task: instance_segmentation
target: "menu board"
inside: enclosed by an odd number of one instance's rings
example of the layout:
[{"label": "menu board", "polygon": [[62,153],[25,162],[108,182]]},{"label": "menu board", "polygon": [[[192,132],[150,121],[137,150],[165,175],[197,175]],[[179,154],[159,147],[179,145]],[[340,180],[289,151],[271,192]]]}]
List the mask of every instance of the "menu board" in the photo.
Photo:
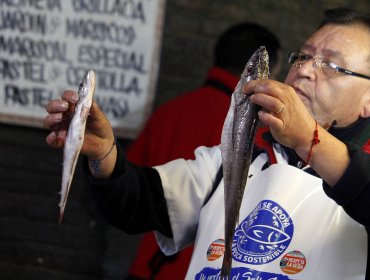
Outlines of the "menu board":
[{"label": "menu board", "polygon": [[97,78],[96,89],[94,98],[111,121],[117,136],[128,138],[134,138],[143,125],[151,110],[158,73],[165,4],[165,0],[0,0],[0,122],[42,127],[42,121],[46,114],[45,106],[50,99],[59,98],[63,91],[69,89],[77,91],[80,82],[88,69],[94,69]]}]

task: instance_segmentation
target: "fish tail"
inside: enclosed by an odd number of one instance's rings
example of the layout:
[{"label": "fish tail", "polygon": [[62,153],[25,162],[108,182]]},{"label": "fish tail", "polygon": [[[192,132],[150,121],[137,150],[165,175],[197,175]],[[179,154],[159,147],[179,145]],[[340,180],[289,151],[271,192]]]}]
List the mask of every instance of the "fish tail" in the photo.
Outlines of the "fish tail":
[{"label": "fish tail", "polygon": [[60,212],[58,219],[58,223],[60,227],[62,224],[63,217],[64,213]]},{"label": "fish tail", "polygon": [[230,254],[228,250],[226,250],[223,259],[221,270],[221,280],[226,280],[230,279],[231,268],[232,260],[231,254]]},{"label": "fish tail", "polygon": [[64,205],[60,205],[60,210],[58,220],[59,227],[60,226],[62,225],[63,215],[64,217],[64,212],[65,204]]}]

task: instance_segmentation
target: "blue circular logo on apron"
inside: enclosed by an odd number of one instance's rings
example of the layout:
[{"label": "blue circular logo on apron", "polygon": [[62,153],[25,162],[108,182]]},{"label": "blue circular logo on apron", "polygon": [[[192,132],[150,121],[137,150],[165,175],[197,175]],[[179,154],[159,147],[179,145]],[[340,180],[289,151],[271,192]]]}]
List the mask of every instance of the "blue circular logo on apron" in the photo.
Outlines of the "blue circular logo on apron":
[{"label": "blue circular logo on apron", "polygon": [[256,265],[268,263],[274,260],[282,255],[289,245],[293,236],[294,228],[293,223],[287,212],[276,202],[269,200],[262,200],[255,208],[240,224],[237,228],[234,235],[232,249],[233,258],[237,261],[244,263],[252,264]]}]

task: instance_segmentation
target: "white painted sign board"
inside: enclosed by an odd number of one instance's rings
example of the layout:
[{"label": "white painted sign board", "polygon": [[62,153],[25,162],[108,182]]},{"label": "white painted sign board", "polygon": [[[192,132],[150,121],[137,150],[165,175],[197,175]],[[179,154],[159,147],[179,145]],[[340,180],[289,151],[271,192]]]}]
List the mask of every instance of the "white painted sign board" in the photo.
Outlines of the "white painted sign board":
[{"label": "white painted sign board", "polygon": [[67,89],[77,90],[82,77],[88,69],[94,69],[97,75],[97,84],[95,99],[111,121],[117,135],[126,138],[134,138],[142,127],[151,111],[158,73],[165,5],[165,0],[0,0],[0,121],[6,123],[42,127],[42,120],[46,115],[45,106],[50,99],[59,98],[62,92]]}]

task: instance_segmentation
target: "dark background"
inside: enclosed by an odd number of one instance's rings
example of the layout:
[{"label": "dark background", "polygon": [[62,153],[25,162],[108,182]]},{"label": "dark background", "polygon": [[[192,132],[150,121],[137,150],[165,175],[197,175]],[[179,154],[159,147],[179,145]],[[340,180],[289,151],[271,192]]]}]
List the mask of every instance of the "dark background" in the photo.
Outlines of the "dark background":
[{"label": "dark background", "polygon": [[[80,168],[77,168],[65,214],[63,225],[59,227],[57,223],[59,196],[61,177],[62,151],[49,148],[45,143],[46,130],[10,125],[0,124],[0,279],[42,279],[65,280],[123,279],[135,251],[140,236],[130,236],[111,227],[95,212],[89,191],[81,178]],[[321,18],[324,9],[340,6],[348,6],[364,11],[370,12],[370,3],[366,0],[317,0],[313,1],[269,0],[167,0],[160,70],[155,103],[155,107],[184,91],[200,85],[212,60],[212,48],[216,37],[230,25],[245,20],[256,22],[266,26],[281,38],[284,59],[288,52],[296,49],[313,32]],[[284,64],[279,80],[285,76],[288,67]],[[118,139],[122,144],[127,145],[131,142],[126,139]]]}]

